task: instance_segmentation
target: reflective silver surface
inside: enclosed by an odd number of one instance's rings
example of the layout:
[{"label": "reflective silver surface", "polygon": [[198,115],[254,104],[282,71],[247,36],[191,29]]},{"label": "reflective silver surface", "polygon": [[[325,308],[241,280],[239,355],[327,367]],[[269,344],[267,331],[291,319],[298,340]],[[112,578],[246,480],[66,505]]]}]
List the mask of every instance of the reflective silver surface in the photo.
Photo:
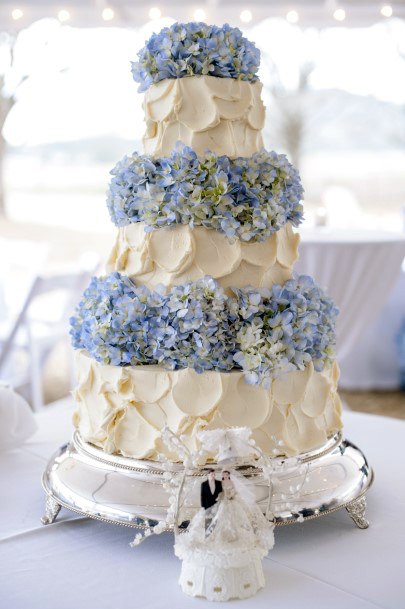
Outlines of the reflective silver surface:
[{"label": "reflective silver surface", "polygon": [[[138,527],[164,519],[168,505],[168,495],[163,487],[164,466],[160,462],[133,459],[107,454],[100,449],[82,441],[77,432],[70,443],[60,448],[51,458],[43,475],[43,486],[47,496],[46,514],[43,520],[45,525],[54,521],[61,506],[90,517],[125,526]],[[296,465],[276,477],[272,484],[271,506],[277,525],[284,525],[317,517],[345,507],[358,527],[366,528],[364,495],[373,481],[373,473],[363,453],[355,446],[337,435],[319,449],[300,455]],[[245,466],[237,469],[245,475],[255,493],[257,501],[265,513],[269,495],[268,483],[260,469]],[[197,470],[188,495],[185,516],[188,520],[200,506],[199,494],[202,471]],[[171,464],[172,471],[180,471],[182,464]]]}]

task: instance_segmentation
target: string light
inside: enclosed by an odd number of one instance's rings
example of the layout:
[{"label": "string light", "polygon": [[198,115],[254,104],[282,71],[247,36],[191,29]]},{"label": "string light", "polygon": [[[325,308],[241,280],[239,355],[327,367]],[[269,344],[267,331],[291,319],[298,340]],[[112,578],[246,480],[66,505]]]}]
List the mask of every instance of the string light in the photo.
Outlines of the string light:
[{"label": "string light", "polygon": [[102,14],[102,19],[105,21],[110,21],[114,19],[114,13],[113,9],[107,7],[103,9]]},{"label": "string light", "polygon": [[346,13],[344,9],[340,8],[339,8],[335,10],[333,14],[334,19],[338,21],[344,21],[346,16]]},{"label": "string light", "polygon": [[17,8],[13,10],[11,14],[13,20],[18,20],[22,18],[24,14],[22,10]]},{"label": "string light", "polygon": [[63,9],[58,12],[58,17],[59,21],[64,22],[68,21],[70,18],[70,14],[67,10]]},{"label": "string light", "polygon": [[152,7],[149,11],[149,17],[151,20],[155,20],[160,18],[162,15],[161,10],[157,7]]},{"label": "string light", "polygon": [[[248,9],[244,9],[240,14],[239,18],[242,23],[250,23],[253,18],[252,12]],[[110,21],[114,19],[115,15],[114,10],[109,7],[103,9],[101,16],[104,21]],[[286,20],[293,24],[298,23],[299,19],[299,13],[295,10],[289,10],[286,15]],[[200,7],[194,11],[193,17],[195,21],[205,21],[207,17],[205,10]],[[337,21],[341,22],[345,20],[346,16],[346,11],[342,8],[337,8],[333,13],[333,18]],[[148,14],[151,20],[161,19],[162,13],[159,7],[151,7]],[[57,16],[60,22],[66,22],[70,20],[71,16],[68,10],[62,9],[58,11]],[[381,7],[380,12],[381,15],[388,18],[393,15],[393,7],[388,4]],[[21,19],[25,14],[20,8],[16,8],[11,11],[11,18],[16,21]]]},{"label": "string light", "polygon": [[204,10],[200,8],[195,10],[193,16],[194,20],[198,22],[207,20],[206,19],[206,14]]},{"label": "string light", "polygon": [[253,17],[251,11],[249,10],[243,10],[240,14],[240,19],[243,23],[247,23],[251,22]]},{"label": "string light", "polygon": [[391,6],[390,5],[386,5],[382,7],[380,13],[385,17],[391,17],[393,13],[393,10]]},{"label": "string light", "polygon": [[286,16],[287,21],[290,23],[296,23],[299,21],[299,17],[298,12],[294,10],[289,10]]}]

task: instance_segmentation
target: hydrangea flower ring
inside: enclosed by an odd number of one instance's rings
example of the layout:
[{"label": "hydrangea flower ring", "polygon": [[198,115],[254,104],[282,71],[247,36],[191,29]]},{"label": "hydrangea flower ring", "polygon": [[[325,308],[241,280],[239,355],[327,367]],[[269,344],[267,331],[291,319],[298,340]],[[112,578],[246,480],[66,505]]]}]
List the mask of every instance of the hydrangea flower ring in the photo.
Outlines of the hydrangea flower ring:
[{"label": "hydrangea flower ring", "polygon": [[298,173],[285,156],[263,150],[248,158],[241,157],[234,159],[208,152],[203,156],[199,156],[190,148],[179,144],[169,157],[154,159],[147,155],[140,155],[136,152],[120,161],[111,172],[113,176],[107,195],[107,204],[113,222],[118,226],[124,226],[134,222],[144,222],[148,230],[180,224],[210,228],[223,232],[229,239],[238,238],[244,241],[262,241],[284,226],[289,221],[295,226],[299,225],[303,216],[302,204],[303,190]]},{"label": "hydrangea flower ring", "polygon": [[282,373],[303,368],[312,361],[316,370],[320,371],[334,359],[335,332],[334,327],[337,310],[329,299],[309,276],[300,276],[281,285],[259,289],[251,287],[234,289],[231,297],[227,296],[215,280],[208,276],[197,281],[174,287],[167,293],[162,289],[152,291],[144,286],[137,286],[129,278],[113,273],[105,277],[93,278],[71,321],[71,335],[74,348],[85,350],[100,363],[122,366],[128,365],[159,364],[171,369],[191,367],[199,373],[206,370],[229,371],[235,368],[244,370],[247,383],[269,385],[270,379]]}]

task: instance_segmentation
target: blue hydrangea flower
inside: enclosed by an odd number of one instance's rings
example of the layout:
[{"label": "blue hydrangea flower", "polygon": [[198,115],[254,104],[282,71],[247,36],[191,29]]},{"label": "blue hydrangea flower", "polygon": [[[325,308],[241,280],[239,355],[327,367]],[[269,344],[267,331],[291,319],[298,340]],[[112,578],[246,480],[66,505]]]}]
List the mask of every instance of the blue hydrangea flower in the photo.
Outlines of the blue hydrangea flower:
[{"label": "blue hydrangea flower", "polygon": [[147,364],[160,364],[171,369],[191,367],[199,373],[206,370],[227,371],[242,368],[247,382],[268,387],[271,379],[286,372],[303,368],[312,361],[316,370],[320,371],[334,359],[336,307],[309,276],[301,276],[287,281],[283,286],[277,285],[264,289],[250,287],[234,289],[232,296],[227,296],[219,284],[209,276],[197,281],[173,287],[167,294],[162,287],[153,291],[145,287],[136,285],[128,278],[117,273],[100,278],[93,278],[71,320],[71,335],[74,348],[86,349],[91,356],[101,363],[121,366]]},{"label": "blue hydrangea flower", "polygon": [[190,23],[176,23],[169,27],[164,28],[157,34],[153,34],[138,53],[138,61],[131,62],[133,79],[140,84],[139,88],[140,92],[147,90],[152,84],[167,78],[179,78],[197,75],[207,75],[251,81],[257,80],[257,73],[260,62],[260,53],[253,43],[244,38],[241,31],[226,24],[221,27],[195,22]]},{"label": "blue hydrangea flower", "polygon": [[169,157],[157,159],[135,153],[119,162],[111,172],[113,176],[107,195],[107,204],[113,222],[118,226],[124,226],[134,222],[145,222],[147,231],[179,224],[187,224],[191,226],[202,226],[220,231],[231,240],[237,238],[247,242],[264,240],[290,221],[295,227],[299,225],[303,217],[302,197],[303,191],[299,175],[285,156],[263,150],[249,158],[241,157],[232,160],[225,156],[218,156],[209,151],[200,157],[190,148],[179,144]]}]

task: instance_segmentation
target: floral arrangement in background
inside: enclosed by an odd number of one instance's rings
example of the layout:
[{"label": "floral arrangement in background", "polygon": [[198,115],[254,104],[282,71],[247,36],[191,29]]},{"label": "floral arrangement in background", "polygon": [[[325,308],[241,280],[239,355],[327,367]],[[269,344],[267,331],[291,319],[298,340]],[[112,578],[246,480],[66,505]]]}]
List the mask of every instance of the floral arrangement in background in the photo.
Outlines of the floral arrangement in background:
[{"label": "floral arrangement in background", "polygon": [[86,349],[90,355],[103,364],[120,365],[160,364],[171,369],[190,367],[200,373],[206,370],[227,371],[237,368],[244,370],[247,383],[269,386],[270,380],[282,373],[303,368],[311,361],[319,372],[334,359],[335,334],[334,327],[337,311],[332,302],[309,276],[300,276],[281,285],[258,289],[250,287],[234,289],[231,297],[227,296],[220,285],[210,277],[174,287],[166,293],[163,287],[153,291],[144,286],[137,286],[129,278],[113,273],[105,277],[93,278],[70,323],[73,347]]},{"label": "floral arrangement in background", "polygon": [[137,89],[141,92],[147,90],[152,84],[167,78],[179,78],[197,75],[206,75],[252,81],[258,80],[256,75],[260,62],[260,52],[253,43],[244,38],[239,28],[234,28],[227,24],[220,27],[199,22],[176,23],[169,27],[163,28],[158,34],[154,33],[138,53],[138,61],[131,62],[133,78],[141,86]]},{"label": "floral arrangement in background", "polygon": [[179,143],[170,156],[156,159],[136,152],[120,161],[111,172],[113,176],[107,195],[107,204],[113,222],[118,226],[124,226],[133,222],[144,222],[147,230],[181,224],[211,228],[222,232],[230,239],[238,238],[244,241],[262,241],[281,228],[289,221],[296,227],[303,219],[303,207],[301,203],[303,190],[298,173],[285,156],[263,150],[249,158],[241,157],[231,159],[208,151],[200,157],[190,148]]}]

